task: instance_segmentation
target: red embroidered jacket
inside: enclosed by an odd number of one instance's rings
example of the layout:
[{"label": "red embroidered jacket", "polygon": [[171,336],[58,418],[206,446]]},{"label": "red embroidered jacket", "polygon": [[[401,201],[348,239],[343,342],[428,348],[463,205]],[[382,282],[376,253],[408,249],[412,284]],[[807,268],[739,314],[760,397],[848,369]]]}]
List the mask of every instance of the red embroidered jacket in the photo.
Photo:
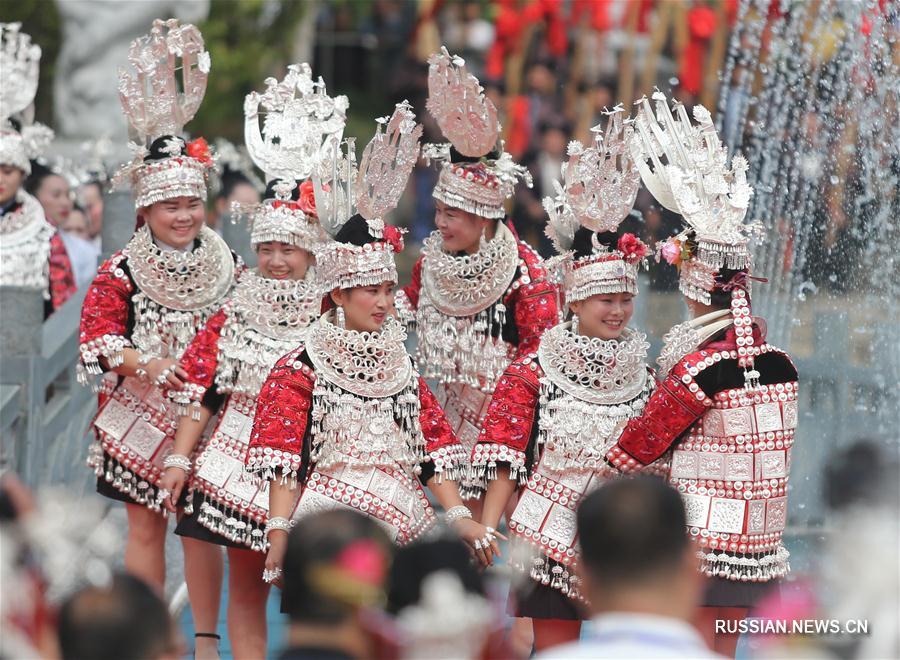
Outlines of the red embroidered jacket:
[{"label": "red embroidered jacket", "polygon": [[[504,328],[503,337],[516,346],[515,358],[536,350],[542,333],[559,322],[557,287],[548,280],[546,269],[540,256],[525,242],[518,240],[519,274],[513,280],[501,298],[513,321],[514,327],[510,333]],[[420,256],[413,268],[410,283],[399,291],[394,303],[402,319],[413,318],[421,293],[421,273],[424,256]],[[508,222],[509,229],[516,235],[513,226]]]},{"label": "red embroidered jacket", "polygon": [[[743,387],[743,372],[737,365],[736,359],[722,359],[723,352],[736,351],[737,345],[733,327],[729,327],[723,338],[709,340],[696,351],[683,357],[660,383],[639,417],[630,420],[616,445],[612,447],[607,457],[613,464],[625,471],[650,464],[670,449],[713,404],[716,394],[725,390]],[[754,332],[754,343],[757,348],[764,346],[761,357],[756,359],[756,368],[761,374],[760,383],[764,385],[797,381],[797,372],[787,355],[766,344],[764,333],[756,326]],[[706,364],[707,359],[715,361],[715,370]],[[717,353],[721,356],[717,360],[713,356]]]},{"label": "red embroidered jacket", "polygon": [[[134,323],[134,312],[132,299],[138,290],[128,268],[126,255],[119,250],[99,267],[97,274],[89,287],[82,306],[79,339],[82,364],[88,373],[99,373],[107,369],[97,361],[101,357],[113,364],[119,364],[123,348],[131,346],[130,340]],[[245,268],[239,257],[233,253],[235,261],[235,279]]]},{"label": "red embroidered jacket", "polygon": [[205,325],[200,328],[179,361],[188,375],[184,390],[177,392],[172,391],[168,393],[171,398],[182,406],[186,406],[191,403],[204,401],[204,396],[213,386],[215,379],[219,354],[219,339],[228,314],[228,305],[226,304],[208,319]]},{"label": "red embroidered jacket", "polygon": [[[92,342],[100,344],[108,344],[108,340],[117,337],[127,338],[130,334],[132,320],[131,299],[136,290],[133,280],[122,266],[126,260],[124,254],[120,251],[114,254],[98,268],[98,272],[91,284],[83,301],[79,342],[83,346]],[[101,350],[100,355],[107,358],[112,356]]]},{"label": "red embroidered jacket", "polygon": [[[269,375],[259,394],[247,460],[247,472],[261,473],[265,479],[273,479],[278,471],[300,475],[301,483],[305,478],[309,460],[309,435],[315,376],[313,369],[304,362],[305,348],[299,348],[280,359]],[[453,470],[466,461],[462,449],[435,397],[422,378],[418,376],[418,384],[420,407],[419,419],[426,446],[426,458],[419,478],[424,482],[443,470]]]},{"label": "red embroidered jacket", "polygon": [[787,354],[765,343],[757,328],[757,340],[750,349],[760,384],[746,389],[743,370],[737,365],[738,349],[732,327],[722,340],[710,341],[678,362],[648,401],[641,416],[630,421],[618,441],[607,454],[607,461],[624,473],[644,469],[646,465],[669,462],[667,452],[672,449],[669,482],[683,497],[689,536],[700,546],[700,570],[709,577],[744,582],[763,582],[785,576],[789,570],[789,553],[781,540],[786,524],[788,479],[797,419],[798,374]]},{"label": "red embroidered jacket", "polygon": [[536,350],[515,359],[503,374],[498,382],[483,422],[478,442],[473,448],[471,460],[474,481],[484,489],[488,480],[494,478],[498,464],[508,464],[511,478],[517,478],[522,484],[527,477],[527,473],[535,458],[532,440],[536,433],[535,423],[538,413],[540,382],[543,372],[538,362]]},{"label": "red embroidered jacket", "polygon": [[58,232],[54,232],[50,240],[49,269],[49,277],[50,309],[46,315],[62,306],[77,290],[73,271],[70,259],[63,242]]}]

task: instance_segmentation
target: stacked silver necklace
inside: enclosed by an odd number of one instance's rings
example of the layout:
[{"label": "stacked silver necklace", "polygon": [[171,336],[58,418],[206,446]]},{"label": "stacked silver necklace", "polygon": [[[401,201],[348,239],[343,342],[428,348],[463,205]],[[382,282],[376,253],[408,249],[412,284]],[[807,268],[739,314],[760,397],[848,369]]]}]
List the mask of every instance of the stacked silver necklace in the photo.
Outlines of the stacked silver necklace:
[{"label": "stacked silver necklace", "polygon": [[54,231],[52,226],[46,222],[41,205],[35,198],[21,190],[16,193],[16,199],[21,205],[18,209],[0,217],[0,284],[41,288],[45,298],[49,300],[49,266],[50,240]]},{"label": "stacked silver necklace", "polygon": [[386,320],[381,331],[376,333],[351,331],[335,326],[332,313],[323,316],[309,328],[306,341],[306,349],[316,376],[313,398],[311,432],[311,459],[321,471],[337,465],[378,466],[399,466],[416,471],[425,456],[425,442],[419,423],[420,404],[417,379],[404,344],[406,333],[401,324],[391,316]]},{"label": "stacked silver necklace", "polygon": [[483,242],[477,254],[456,256],[444,252],[439,232],[433,232],[423,244],[422,294],[417,312],[418,351],[417,357],[425,376],[438,378],[445,382],[459,382],[491,392],[510,359],[510,347],[501,339],[501,330],[506,321],[506,309],[501,298],[512,282],[518,266],[518,245],[512,233],[503,223],[498,223],[496,235],[491,241]]},{"label": "stacked silver necklace", "polygon": [[198,329],[222,304],[234,281],[235,265],[233,256],[226,243],[208,227],[203,227],[198,236],[200,245],[192,251],[164,251],[154,242],[149,228],[145,225],[136,231],[123,252],[137,289],[133,299],[135,322],[131,343],[142,352],[156,357],[181,356]]},{"label": "stacked silver necklace", "polygon": [[216,383],[220,391],[241,393],[253,397],[257,395],[269,372],[278,359],[301,344],[308,327],[319,315],[321,299],[315,287],[311,285],[314,275],[311,269],[302,280],[277,280],[264,277],[254,270],[243,273],[233,292],[228,316],[222,329],[219,344],[220,354],[217,364]]},{"label": "stacked silver necklace", "polygon": [[626,421],[640,413],[651,393],[653,384],[645,366],[648,344],[643,333],[626,329],[618,340],[605,340],[572,334],[569,323],[554,326],[543,335],[538,353],[539,362],[544,372],[541,382],[538,442],[545,448],[540,464],[552,470],[563,470],[576,466],[585,469],[601,469],[609,446],[618,439],[619,431]]}]

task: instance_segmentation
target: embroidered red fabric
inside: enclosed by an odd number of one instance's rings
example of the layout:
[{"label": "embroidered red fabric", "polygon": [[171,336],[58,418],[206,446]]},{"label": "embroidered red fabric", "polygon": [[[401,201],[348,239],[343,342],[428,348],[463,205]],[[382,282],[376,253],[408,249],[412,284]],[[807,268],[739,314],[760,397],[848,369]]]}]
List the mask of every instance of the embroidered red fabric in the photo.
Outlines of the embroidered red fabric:
[{"label": "embroidered red fabric", "polygon": [[691,354],[674,367],[653,393],[647,403],[641,416],[629,421],[617,443],[606,456],[612,464],[621,458],[622,451],[643,465],[648,465],[663,455],[671,446],[704,412],[711,404],[710,399],[705,396],[688,371]]},{"label": "embroidered red fabric", "polygon": [[225,306],[210,318],[205,325],[198,332],[179,361],[188,374],[188,381],[206,390],[212,386],[215,377],[219,350],[218,344],[222,329],[227,317],[227,312]]},{"label": "embroidered red fabric", "polygon": [[489,444],[505,445],[519,452],[525,452],[530,439],[538,403],[540,387],[539,380],[542,374],[533,353],[514,361],[502,375],[496,387],[482,426],[480,437],[474,451],[478,451],[478,445]]},{"label": "embroidered red fabric", "polygon": [[539,255],[530,246],[519,240],[519,257],[526,265],[527,274],[520,274],[504,301],[507,308],[513,307],[519,342],[516,351],[515,359],[536,351],[543,332],[559,322],[558,296],[556,287],[547,279],[547,272]]},{"label": "embroidered red fabric", "polygon": [[421,274],[423,259],[421,255],[415,263],[412,270],[410,282],[408,285],[402,288],[413,309],[417,308],[418,304],[421,286]]},{"label": "embroidered red fabric", "polygon": [[315,377],[310,369],[295,366],[303,349],[299,349],[280,358],[270,373],[259,394],[251,437],[249,445],[252,454],[254,448],[260,448],[264,451],[270,449],[292,455],[292,463],[299,465],[301,459],[304,436],[312,403],[312,395]]},{"label": "embroidered red fabric", "polygon": [[49,268],[49,284],[51,304],[54,310],[60,308],[77,290],[73,271],[70,259],[59,233],[55,232],[50,239]]},{"label": "embroidered red fabric", "polygon": [[129,312],[129,301],[136,287],[120,267],[124,257],[118,252],[101,265],[96,276],[89,287],[83,304],[80,327],[80,343],[83,344],[106,335],[126,336]]},{"label": "embroidered red fabric", "polygon": [[452,445],[458,445],[459,442],[452,429],[441,406],[423,378],[418,377],[419,388],[420,410],[419,416],[421,429],[426,442],[425,450],[427,454]]}]

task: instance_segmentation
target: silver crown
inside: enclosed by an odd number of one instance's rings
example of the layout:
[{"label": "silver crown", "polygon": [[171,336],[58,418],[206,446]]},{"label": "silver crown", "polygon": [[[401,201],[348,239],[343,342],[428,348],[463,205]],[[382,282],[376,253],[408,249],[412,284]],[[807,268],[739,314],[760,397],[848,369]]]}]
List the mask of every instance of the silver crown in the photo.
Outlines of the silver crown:
[{"label": "silver crown", "polygon": [[394,253],[402,247],[398,229],[390,228],[396,235],[396,239],[388,238],[384,218],[397,204],[418,156],[422,126],[415,123],[415,115],[407,101],[397,104],[391,118],[379,118],[376,133],[364,150],[359,170],[356,166],[354,142],[350,139],[338,144],[336,140],[330,141],[328,154],[312,177],[319,219],[326,231],[333,237],[354,214],[355,209],[365,220],[371,236],[381,240],[361,246],[329,240],[316,249],[318,286],[323,293],[336,288],[348,288],[378,284],[388,281],[398,282]]},{"label": "silver crown", "polygon": [[32,43],[29,35],[20,31],[21,23],[0,23],[0,73],[2,80],[0,87],[0,117],[6,119],[24,111],[32,105],[38,88],[39,68],[41,49],[38,45]]},{"label": "silver crown", "polygon": [[623,123],[624,109],[620,105],[604,113],[609,117],[605,134],[598,126],[593,128],[594,144],[586,148],[580,141],[571,141],[568,147],[568,162],[562,165],[563,183],[555,182],[555,197],[545,197],[542,202],[549,218],[546,232],[559,252],[569,249],[576,231],[581,225],[595,232],[615,231],[633,207],[640,184],[640,174],[625,145],[632,130]]},{"label": "silver crown", "polygon": [[451,55],[443,45],[441,51],[432,55],[428,60],[429,66],[428,84],[429,92],[426,107],[438,124],[443,134],[453,145],[459,153],[469,157],[480,157],[491,151],[497,143],[500,131],[497,110],[492,101],[484,95],[483,90],[477,78],[468,72],[465,62],[460,56]]},{"label": "silver crown", "polygon": [[[38,85],[41,48],[32,42],[29,35],[20,31],[21,23],[0,23],[0,163],[12,165],[30,174],[30,161],[40,155],[53,138],[53,133],[48,127],[33,122],[33,104]],[[18,115],[22,128],[18,131],[9,120]]]},{"label": "silver crown", "polygon": [[321,161],[312,176],[319,218],[327,232],[334,236],[342,225],[357,212],[365,218],[373,237],[380,238],[384,223],[384,218],[398,203],[419,153],[419,140],[424,129],[415,122],[415,114],[406,100],[397,104],[392,116],[377,119],[376,133],[365,148],[359,168],[356,163],[355,141],[351,139],[341,141],[333,137],[326,142]]},{"label": "silver crown", "polygon": [[746,181],[747,162],[740,154],[733,157],[730,171],[727,166],[727,151],[720,141],[709,111],[699,104],[694,107],[693,114],[696,125],[692,123],[683,104],[673,103],[674,115],[668,104],[666,96],[658,90],[651,96],[656,105],[655,114],[646,96],[637,102],[639,109],[635,122],[635,130],[629,145],[644,183],[660,204],[682,215],[689,228],[693,229],[698,247],[697,257],[711,269],[727,268],[740,269],[750,266],[749,239],[762,228],[758,223],[744,223],[753,189]]},{"label": "silver crown", "polygon": [[[181,25],[177,19],[162,20],[156,19],[150,33],[133,41],[130,47],[128,59],[135,71],[134,75],[120,68],[119,75],[119,95],[124,114],[142,141],[146,144],[163,135],[179,135],[185,126],[194,116],[204,98],[210,66],[210,55],[204,48],[204,41],[198,28],[191,24]],[[177,81],[177,72],[181,70],[181,92]]]},{"label": "silver crown", "polygon": [[[623,121],[624,108],[618,106],[604,113],[609,117],[605,134],[599,127],[593,128],[594,144],[588,147],[577,141],[569,142],[568,161],[562,165],[563,184],[554,181],[556,196],[543,198],[543,205],[549,217],[545,232],[561,255],[548,261],[548,266],[562,282],[567,301],[582,300],[597,294],[624,292],[637,293],[638,259],[598,243],[596,232],[614,232],[632,209],[640,183],[640,175],[625,146],[631,130]],[[576,232],[581,226],[593,231],[591,254],[575,259],[570,251]]]},{"label": "silver crown", "polygon": [[[309,177],[317,162],[324,143],[329,140],[341,141],[349,103],[346,96],[328,97],[323,79],[312,80],[310,65],[304,63],[290,65],[282,82],[270,77],[265,81],[267,88],[263,94],[252,92],[246,96],[244,105],[245,121],[245,142],[251,157],[258,167],[264,171],[267,179],[284,179],[297,180]],[[264,109],[262,131],[259,125],[260,106]]]}]

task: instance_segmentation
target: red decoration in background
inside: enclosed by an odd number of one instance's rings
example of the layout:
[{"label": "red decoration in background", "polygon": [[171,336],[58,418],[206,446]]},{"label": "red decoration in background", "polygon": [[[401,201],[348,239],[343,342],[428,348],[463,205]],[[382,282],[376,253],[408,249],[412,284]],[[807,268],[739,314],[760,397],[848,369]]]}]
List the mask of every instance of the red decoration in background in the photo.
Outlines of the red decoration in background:
[{"label": "red decoration in background", "polygon": [[613,0],[573,0],[569,19],[570,25],[576,26],[586,19],[590,28],[599,31],[604,31],[613,26],[608,10]]},{"label": "red decoration in background", "polygon": [[683,53],[679,77],[682,88],[687,92],[693,95],[699,94],[703,81],[704,65],[710,40],[716,29],[717,20],[715,12],[712,8],[704,5],[699,5],[691,8],[688,12],[687,19],[689,34],[689,41]]},{"label": "red decoration in background", "polygon": [[494,22],[495,32],[495,39],[486,57],[485,70],[487,77],[496,79],[503,77],[505,70],[505,62],[508,57],[522,47],[521,39],[525,28],[536,23],[543,22],[545,29],[545,44],[548,52],[555,57],[561,57],[566,54],[568,47],[566,24],[562,11],[563,7],[562,0],[532,0],[526,3],[522,3],[515,0],[495,0],[497,12]]}]

